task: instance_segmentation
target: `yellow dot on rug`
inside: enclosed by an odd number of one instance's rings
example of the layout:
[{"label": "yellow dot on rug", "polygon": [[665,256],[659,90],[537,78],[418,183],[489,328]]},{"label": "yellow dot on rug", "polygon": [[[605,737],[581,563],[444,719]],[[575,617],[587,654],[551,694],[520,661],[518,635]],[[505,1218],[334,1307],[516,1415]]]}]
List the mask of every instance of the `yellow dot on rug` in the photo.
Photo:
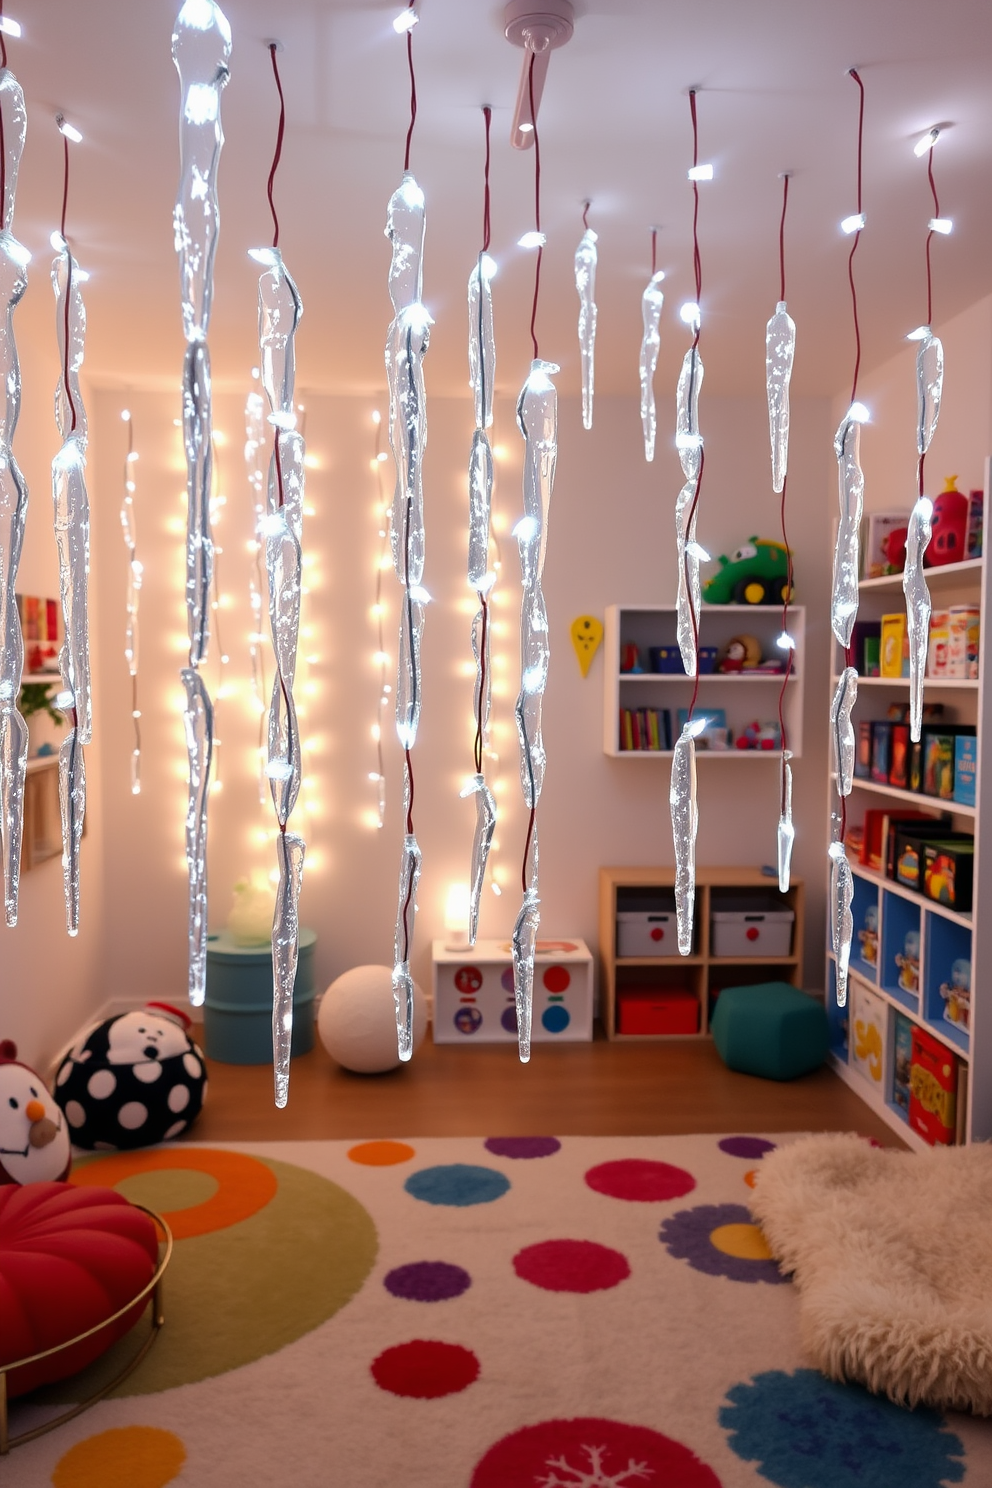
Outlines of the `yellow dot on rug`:
[{"label": "yellow dot on rug", "polygon": [[748,1260],[771,1260],[772,1256],[760,1228],[756,1225],[745,1223],[732,1223],[717,1227],[711,1233],[709,1238],[714,1247],[723,1253],[736,1258]]},{"label": "yellow dot on rug", "polygon": [[378,1166],[394,1165],[408,1161],[415,1156],[415,1149],[404,1142],[386,1140],[378,1140],[365,1142],[350,1148],[347,1154],[350,1160],[361,1165]]},{"label": "yellow dot on rug", "polygon": [[55,1488],[163,1488],[178,1476],[186,1462],[186,1450],[181,1440],[171,1432],[147,1426],[132,1426],[108,1430],[78,1442],[58,1462],[50,1480]]}]

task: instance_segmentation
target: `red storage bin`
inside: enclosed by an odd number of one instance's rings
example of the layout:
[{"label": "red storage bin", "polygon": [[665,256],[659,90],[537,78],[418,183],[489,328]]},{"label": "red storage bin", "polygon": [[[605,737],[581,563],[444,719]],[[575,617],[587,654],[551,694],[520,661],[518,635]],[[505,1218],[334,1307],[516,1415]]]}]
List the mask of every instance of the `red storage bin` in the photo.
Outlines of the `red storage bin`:
[{"label": "red storage bin", "polygon": [[681,988],[639,988],[633,989],[620,989],[617,996],[617,1030],[620,1035],[696,1034],[699,1030],[699,1002],[692,992]]}]

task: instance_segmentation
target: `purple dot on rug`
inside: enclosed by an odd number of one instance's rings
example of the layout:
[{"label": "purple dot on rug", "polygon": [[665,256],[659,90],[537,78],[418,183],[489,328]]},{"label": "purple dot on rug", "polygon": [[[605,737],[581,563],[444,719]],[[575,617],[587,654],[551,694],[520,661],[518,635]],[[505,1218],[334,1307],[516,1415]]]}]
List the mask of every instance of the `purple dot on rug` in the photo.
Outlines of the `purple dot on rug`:
[{"label": "purple dot on rug", "polygon": [[775,1149],[777,1144],[762,1138],[742,1135],[725,1137],[718,1142],[719,1149],[729,1155],[750,1160],[760,1158],[766,1153]]},{"label": "purple dot on rug", "polygon": [[559,1151],[561,1147],[561,1141],[554,1137],[538,1137],[491,1137],[485,1140],[485,1148],[493,1154],[512,1159],[533,1159],[547,1157]]},{"label": "purple dot on rug", "polygon": [[453,1299],[465,1292],[471,1284],[471,1277],[462,1267],[439,1261],[422,1261],[408,1264],[391,1270],[384,1279],[384,1286],[394,1297],[421,1302],[434,1302]]}]

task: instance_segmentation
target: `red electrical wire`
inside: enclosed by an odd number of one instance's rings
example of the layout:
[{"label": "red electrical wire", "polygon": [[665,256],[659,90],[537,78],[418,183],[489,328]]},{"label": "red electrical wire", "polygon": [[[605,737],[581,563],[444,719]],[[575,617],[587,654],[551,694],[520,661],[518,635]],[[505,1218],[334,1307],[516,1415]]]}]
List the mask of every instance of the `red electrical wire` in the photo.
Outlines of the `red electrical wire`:
[{"label": "red electrical wire", "polygon": [[[528,85],[531,120],[533,124],[535,159],[535,231],[540,235],[540,179],[541,173],[539,135],[537,123],[534,94],[533,76],[536,53],[532,52],[528,73]],[[530,328],[534,360],[540,356],[536,332],[536,320],[539,298],[543,245],[539,244],[537,250],[534,290]]]},{"label": "red electrical wire", "polygon": [[657,270],[657,229],[653,228],[651,230],[651,277],[653,278]]},{"label": "red electrical wire", "polygon": [[591,206],[591,201],[585,201],[582,217],[584,230],[588,230],[589,226],[588,219],[588,213]]},{"label": "red electrical wire", "polygon": [[[70,311],[73,287],[72,274],[72,257],[65,235],[69,181],[69,141],[67,136],[63,133],[64,157],[64,179],[60,230],[66,253],[66,281],[64,295],[63,340],[63,384],[71,418],[70,433],[74,432],[77,426],[77,415],[70,384]],[[58,122],[61,131],[61,115]]]},{"label": "red electrical wire", "polygon": [[[848,275],[852,301],[852,308],[856,347],[856,355],[851,397],[852,405],[856,400],[857,389],[861,360],[861,343],[857,296],[853,270],[854,259],[858,246],[862,229],[858,228],[855,233],[848,261]],[[860,218],[862,213],[863,141],[865,92],[863,83],[856,69],[850,68],[849,73],[859,87],[859,111],[857,157],[857,213]]]},{"label": "red electrical wire", "polygon": [[485,105],[483,109],[485,124],[485,145],[484,190],[483,237],[482,251],[487,252],[490,246],[491,236],[490,170],[491,152],[491,143],[490,139],[492,112],[491,106]]},{"label": "red electrical wire", "polygon": [[[3,32],[0,30],[0,64],[3,68],[7,68],[7,54],[5,38]],[[3,5],[2,0],[0,0],[0,20],[3,16]]]},{"label": "red electrical wire", "polygon": [[[788,540],[786,518],[787,473],[783,477],[780,508],[780,519],[783,545],[786,551],[787,566],[786,585],[783,597],[782,627],[784,636],[788,635],[788,615],[793,583],[793,554]],[[786,294],[785,228],[789,188],[789,174],[785,173],[783,179],[783,199],[779,230],[780,302],[785,303]],[[793,648],[789,646],[786,652],[786,668],[778,700],[781,746],[783,757],[788,747],[787,731],[784,716],[784,700],[793,664]],[[783,771],[781,809],[784,814],[785,807],[785,784]]]},{"label": "red electrical wire", "polygon": [[[482,304],[482,255],[489,249],[491,236],[490,165],[490,132],[492,109],[489,105],[483,107],[486,147],[484,173],[484,204],[483,223],[484,239],[479,262],[479,284],[480,292],[479,315],[479,365],[482,382],[482,398],[483,410],[487,401],[485,391],[485,363],[483,343]],[[484,590],[477,590],[482,620],[479,647],[479,680],[474,753],[475,774],[481,775],[483,768],[484,703],[487,671],[486,665],[488,621],[488,604]]]},{"label": "red electrical wire", "polygon": [[[407,31],[407,54],[411,88],[410,121],[406,139],[404,162],[404,172],[409,171],[412,139],[417,113],[417,97],[415,72],[413,59],[412,28]],[[414,8],[415,0],[409,0],[408,10]]]},{"label": "red electrical wire", "polygon": [[[927,295],[927,309],[926,326],[932,327],[932,285],[931,244],[933,236],[933,227],[928,230],[925,246]],[[939,202],[933,172],[933,143],[931,143],[928,153],[928,180],[934,207],[933,218],[937,219],[940,215]],[[924,471],[926,451],[919,453],[918,464],[918,497],[924,496]]]},{"label": "red electrical wire", "polygon": [[[693,719],[699,688],[700,670],[698,621],[692,601],[690,557],[687,551],[683,557],[684,575],[686,590],[689,597],[689,609],[692,628],[695,659],[694,685],[687,716],[689,722]],[[699,202],[698,183],[694,177],[692,183],[694,200],[693,217],[693,258],[697,307],[701,297],[702,275],[698,231],[698,218]],[[699,452],[700,457],[694,493],[687,517],[685,529],[687,537],[692,531],[700,496],[705,460],[705,451],[700,443]],[[690,89],[689,96],[693,138],[693,169],[698,165],[698,128],[695,89]],[[701,324],[698,318],[691,348],[694,352],[699,344]]]},{"label": "red electrical wire", "polygon": [[276,144],[267,184],[267,194],[274,227],[273,248],[277,248],[279,240],[279,222],[273,198],[273,188],[276,172],[279,165],[283,146],[285,127],[285,103],[276,56],[278,47],[277,42],[269,42],[269,48],[273,73],[279,97],[280,107]]},{"label": "red electrical wire", "polygon": [[785,225],[788,201],[789,183],[790,178],[789,173],[784,173],[783,178],[784,185],[783,190],[783,200],[779,234],[780,282],[780,301],[784,302],[786,298],[785,238]]}]

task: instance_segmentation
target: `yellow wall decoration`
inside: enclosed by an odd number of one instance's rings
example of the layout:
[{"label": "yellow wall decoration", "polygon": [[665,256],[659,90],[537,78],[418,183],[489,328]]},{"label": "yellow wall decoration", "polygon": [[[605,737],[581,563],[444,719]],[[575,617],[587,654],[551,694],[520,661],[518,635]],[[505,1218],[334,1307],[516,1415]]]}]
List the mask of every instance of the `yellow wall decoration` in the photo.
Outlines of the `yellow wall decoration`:
[{"label": "yellow wall decoration", "polygon": [[589,615],[581,615],[574,620],[570,628],[571,637],[583,677],[588,675],[592,660],[603,639],[604,629],[602,622],[596,617]]}]

